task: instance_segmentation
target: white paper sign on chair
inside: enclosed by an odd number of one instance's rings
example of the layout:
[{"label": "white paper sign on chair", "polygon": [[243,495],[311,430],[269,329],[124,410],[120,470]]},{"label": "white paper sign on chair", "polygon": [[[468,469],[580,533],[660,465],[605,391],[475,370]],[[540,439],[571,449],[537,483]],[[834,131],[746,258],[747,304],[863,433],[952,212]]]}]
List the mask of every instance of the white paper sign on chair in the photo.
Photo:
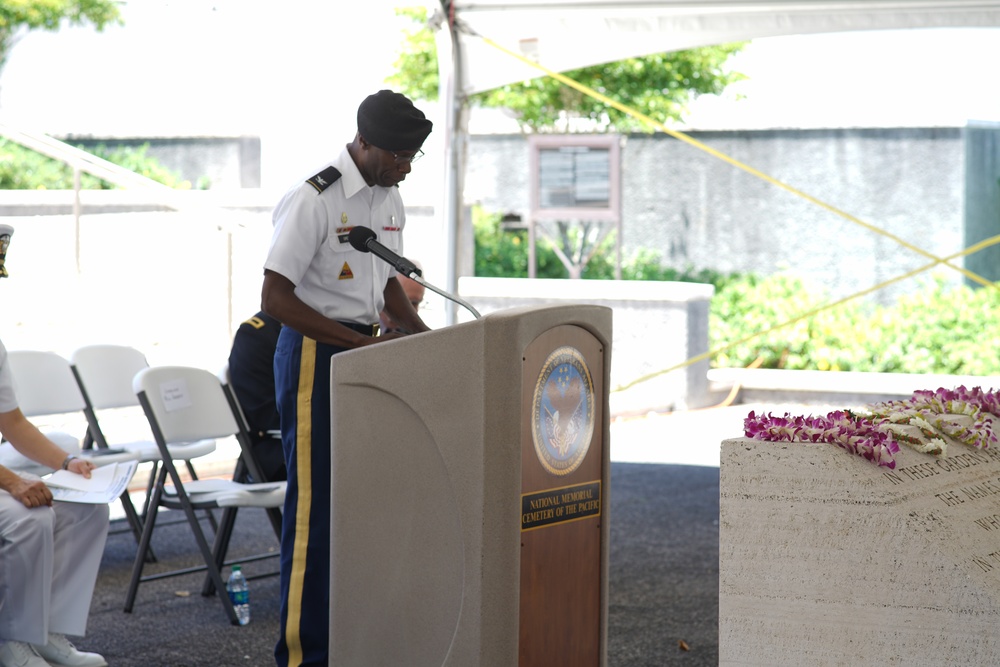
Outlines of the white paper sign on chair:
[{"label": "white paper sign on chair", "polygon": [[172,412],[192,407],[192,403],[186,382],[182,379],[178,379],[167,382],[160,383],[160,391],[165,411]]}]

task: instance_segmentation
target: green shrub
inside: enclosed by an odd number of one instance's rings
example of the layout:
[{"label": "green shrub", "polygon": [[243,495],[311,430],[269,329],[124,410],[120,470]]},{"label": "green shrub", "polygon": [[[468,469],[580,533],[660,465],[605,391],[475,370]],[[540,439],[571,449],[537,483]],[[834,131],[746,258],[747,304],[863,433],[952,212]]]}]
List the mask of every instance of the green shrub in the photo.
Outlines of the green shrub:
[{"label": "green shrub", "polygon": [[[481,277],[528,277],[528,230],[520,229],[504,230],[500,215],[487,213],[479,207],[473,207],[473,227],[475,243],[475,275]],[[536,249],[537,278],[565,278],[567,273],[558,258],[547,245],[538,242]]]},{"label": "green shrub", "polygon": [[[830,301],[825,291],[792,276],[780,274],[765,278],[745,276],[720,289],[712,301],[710,319],[710,347],[715,350],[731,345],[713,360],[715,366],[747,366],[760,356],[763,368],[984,375],[1000,374],[1000,289],[948,285],[941,277],[925,282],[918,291],[900,298],[892,307],[878,307],[860,300],[848,301],[804,319],[797,319]],[[795,323],[768,331],[772,328],[795,319]]]},{"label": "green shrub", "polygon": [[[73,169],[65,163],[47,157],[13,142],[0,139],[0,189],[73,189]],[[189,189],[191,184],[162,166],[155,158],[148,155],[149,144],[133,148],[120,147],[109,150],[104,144],[88,150],[88,152],[173,188]],[[114,189],[114,185],[86,173],[81,173],[81,189]]]},{"label": "green shrub", "polygon": [[878,370],[912,373],[937,373],[983,375],[1000,374],[1000,285],[974,289],[965,285],[951,287],[939,278],[920,291],[902,297],[893,309],[893,317],[886,318],[884,350]]}]

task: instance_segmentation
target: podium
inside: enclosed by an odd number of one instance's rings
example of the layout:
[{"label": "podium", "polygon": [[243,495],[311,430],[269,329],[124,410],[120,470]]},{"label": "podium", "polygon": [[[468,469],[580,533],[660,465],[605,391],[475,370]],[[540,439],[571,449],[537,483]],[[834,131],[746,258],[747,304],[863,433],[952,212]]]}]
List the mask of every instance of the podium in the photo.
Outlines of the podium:
[{"label": "podium", "polygon": [[607,663],[609,436],[608,395],[612,310],[601,306],[564,305],[503,310],[471,322],[338,354],[331,364],[332,465],[330,662],[341,667],[370,665],[519,667],[603,666]]}]

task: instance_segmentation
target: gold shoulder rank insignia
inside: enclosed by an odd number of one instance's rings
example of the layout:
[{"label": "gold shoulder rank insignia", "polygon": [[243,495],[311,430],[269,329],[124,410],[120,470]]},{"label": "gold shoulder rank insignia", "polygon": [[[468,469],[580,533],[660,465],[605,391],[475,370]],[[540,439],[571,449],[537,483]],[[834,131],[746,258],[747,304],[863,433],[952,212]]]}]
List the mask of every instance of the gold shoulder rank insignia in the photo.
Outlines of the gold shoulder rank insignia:
[{"label": "gold shoulder rank insignia", "polygon": [[345,262],[338,277],[339,280],[353,279],[353,273],[347,262]]}]

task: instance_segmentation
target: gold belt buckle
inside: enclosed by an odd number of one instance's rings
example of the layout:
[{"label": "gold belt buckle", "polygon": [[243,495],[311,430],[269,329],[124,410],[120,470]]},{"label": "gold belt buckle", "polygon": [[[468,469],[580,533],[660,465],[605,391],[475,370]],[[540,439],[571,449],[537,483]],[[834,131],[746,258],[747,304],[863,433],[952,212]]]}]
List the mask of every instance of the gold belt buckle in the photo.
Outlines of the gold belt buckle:
[{"label": "gold belt buckle", "polygon": [[375,323],[372,327],[372,337],[377,337],[381,335],[380,323]]}]

